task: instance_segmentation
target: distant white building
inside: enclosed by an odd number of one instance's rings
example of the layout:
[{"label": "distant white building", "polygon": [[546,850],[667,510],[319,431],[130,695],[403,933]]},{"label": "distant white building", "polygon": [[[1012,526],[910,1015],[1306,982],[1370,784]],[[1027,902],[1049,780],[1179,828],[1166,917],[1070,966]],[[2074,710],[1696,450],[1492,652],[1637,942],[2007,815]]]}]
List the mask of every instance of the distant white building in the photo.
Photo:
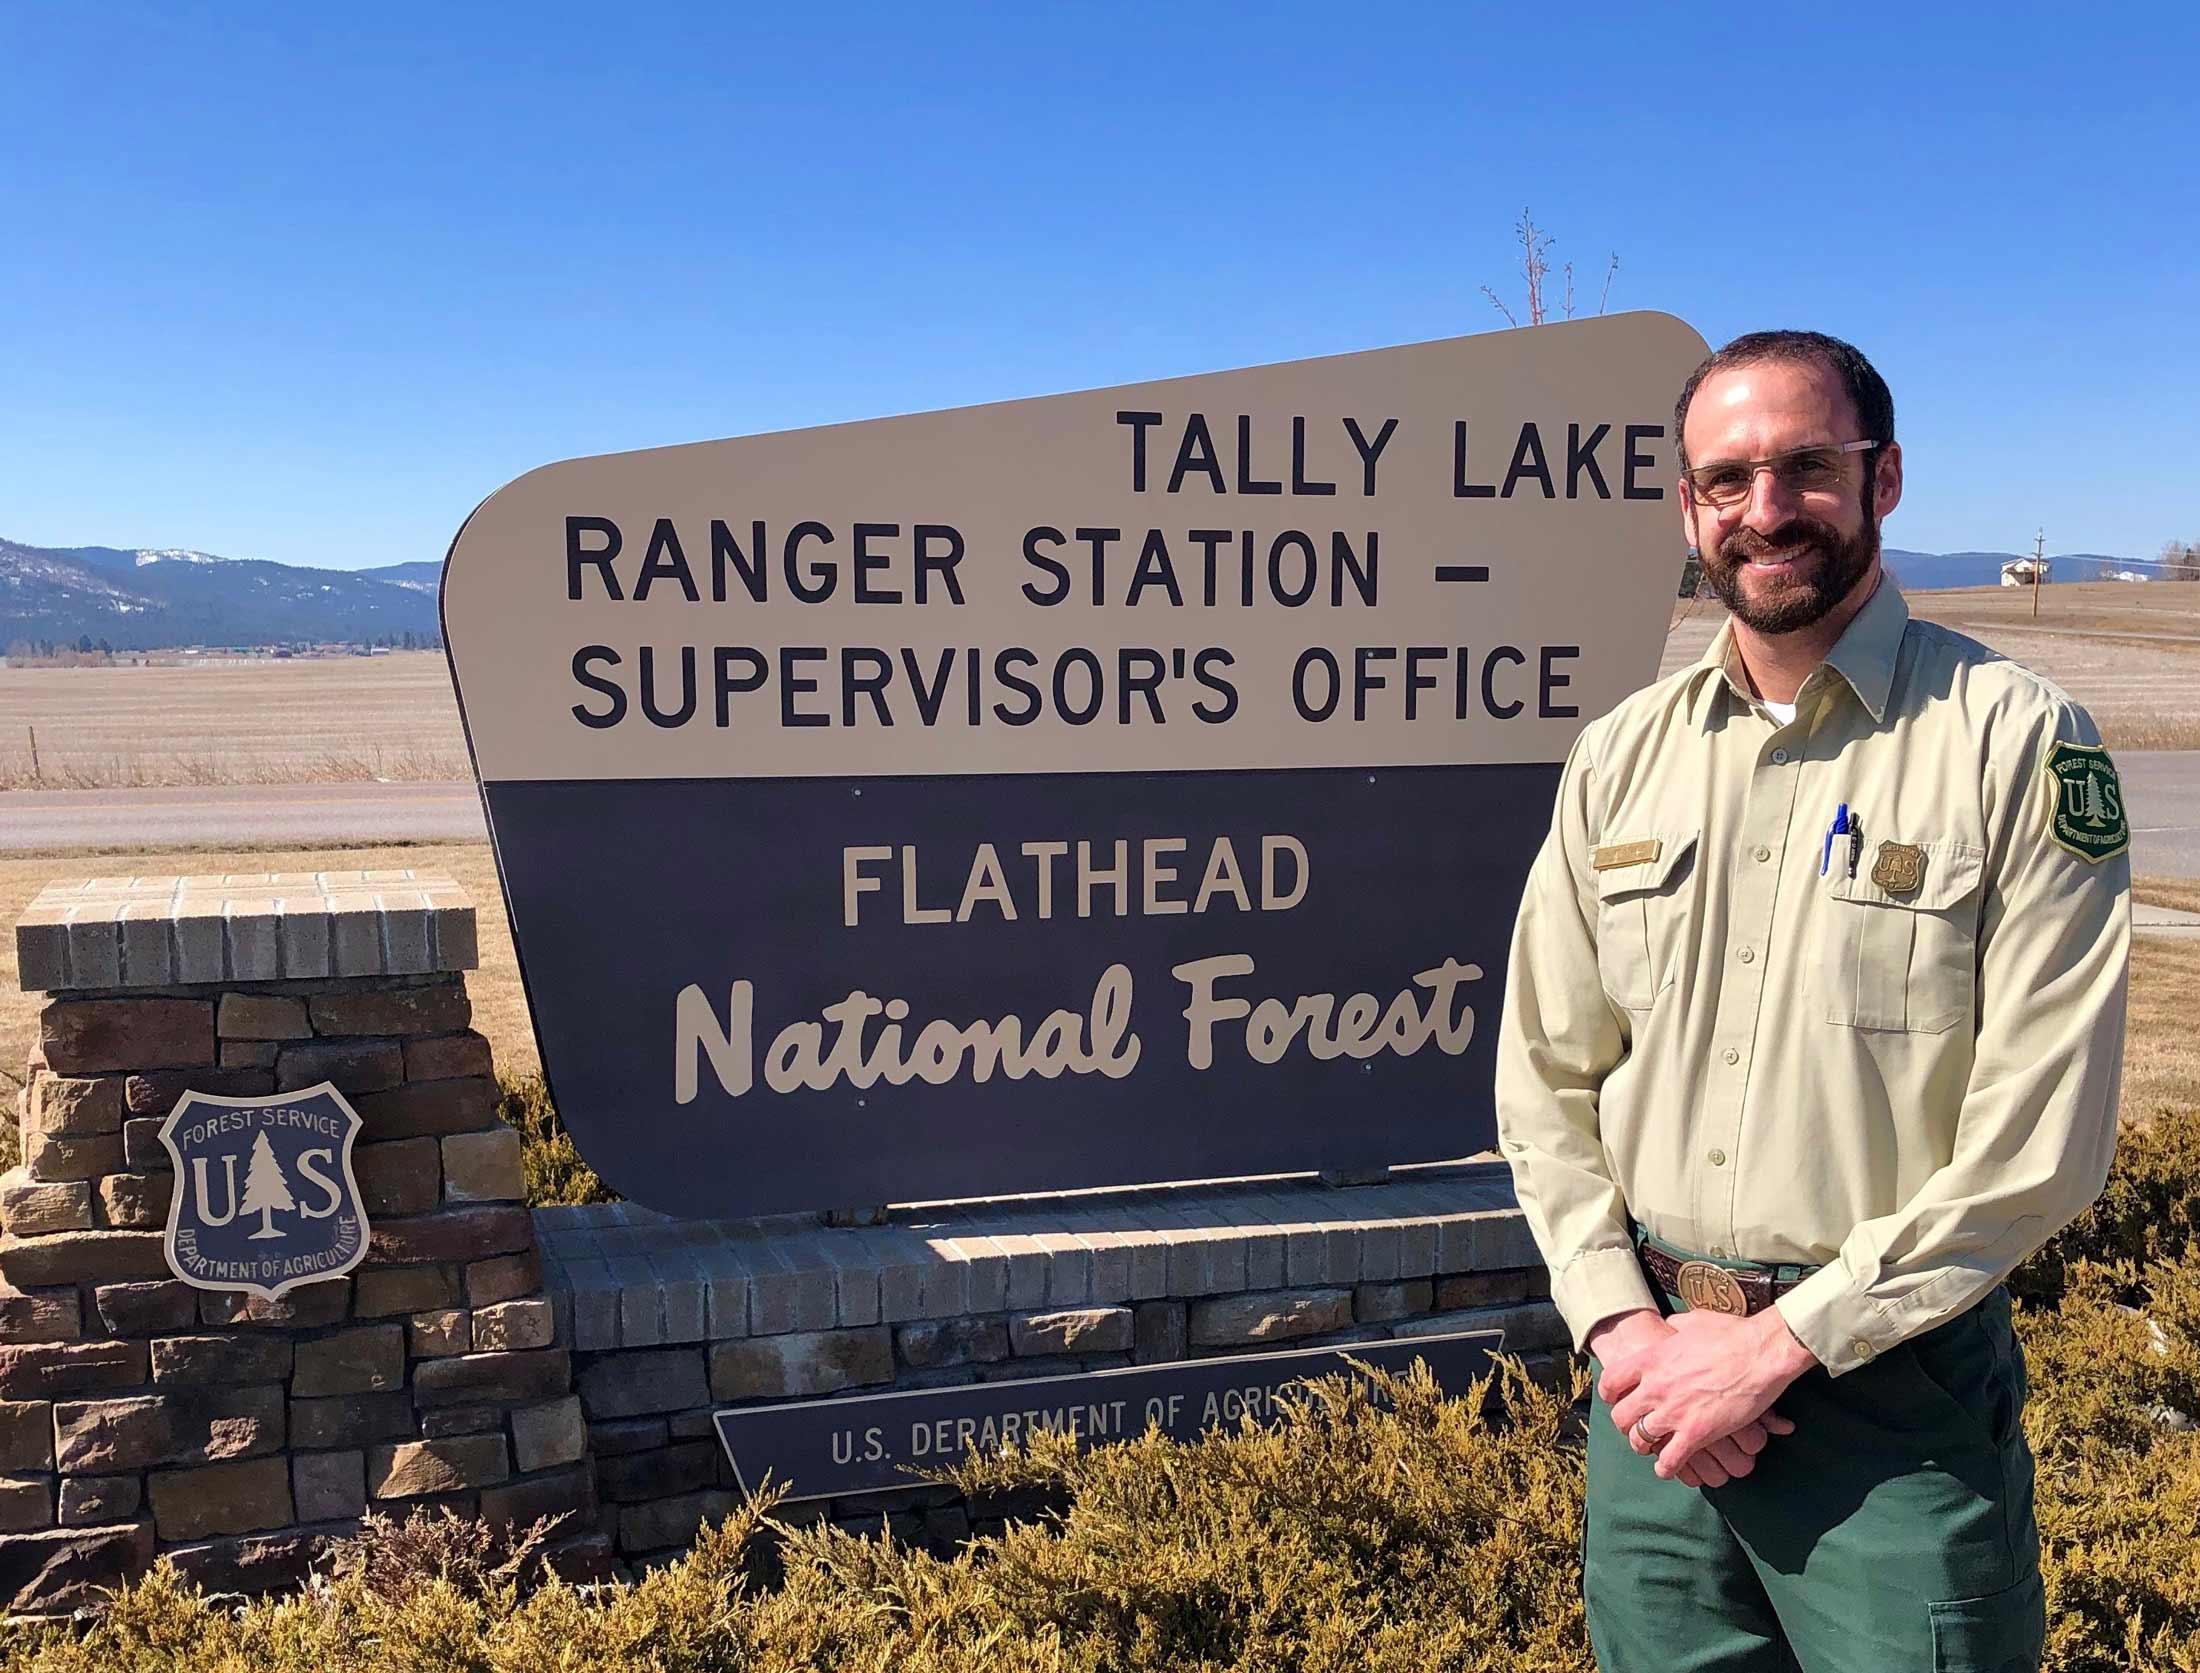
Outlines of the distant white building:
[{"label": "distant white building", "polygon": [[2051,561],[2043,558],[2021,558],[2002,565],[2000,569],[2000,584],[2004,587],[2020,587],[2048,584],[2051,580]]}]

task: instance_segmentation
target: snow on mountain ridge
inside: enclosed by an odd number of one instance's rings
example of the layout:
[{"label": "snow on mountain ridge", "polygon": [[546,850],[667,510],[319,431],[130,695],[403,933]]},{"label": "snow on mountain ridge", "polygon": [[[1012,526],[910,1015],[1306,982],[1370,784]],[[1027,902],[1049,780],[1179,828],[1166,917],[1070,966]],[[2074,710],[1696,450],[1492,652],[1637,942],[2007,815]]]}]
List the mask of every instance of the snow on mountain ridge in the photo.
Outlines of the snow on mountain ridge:
[{"label": "snow on mountain ridge", "polygon": [[36,548],[0,537],[0,648],[17,639],[41,641],[111,640],[119,650],[196,644],[275,643],[303,640],[360,642],[407,637],[431,644],[439,639],[434,593],[371,575],[248,559],[231,559],[187,548]]}]

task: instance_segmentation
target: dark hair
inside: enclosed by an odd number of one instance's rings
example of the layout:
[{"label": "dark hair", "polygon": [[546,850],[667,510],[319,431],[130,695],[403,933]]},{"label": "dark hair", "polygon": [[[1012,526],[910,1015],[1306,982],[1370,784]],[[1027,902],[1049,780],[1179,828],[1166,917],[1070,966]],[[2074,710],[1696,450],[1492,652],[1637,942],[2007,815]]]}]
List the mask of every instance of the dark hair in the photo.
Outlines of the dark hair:
[{"label": "dark hair", "polygon": [[[1891,393],[1885,381],[1859,349],[1830,335],[1806,330],[1773,330],[1748,333],[1736,338],[1703,360],[1687,378],[1676,403],[1674,433],[1676,455],[1683,469],[1688,468],[1683,427],[1698,386],[1712,373],[1764,362],[1817,363],[1832,371],[1843,385],[1859,417],[1863,435],[1857,438],[1878,441],[1883,447],[1894,440],[1894,409]],[[1864,473],[1868,494],[1874,473],[1868,469]]]}]

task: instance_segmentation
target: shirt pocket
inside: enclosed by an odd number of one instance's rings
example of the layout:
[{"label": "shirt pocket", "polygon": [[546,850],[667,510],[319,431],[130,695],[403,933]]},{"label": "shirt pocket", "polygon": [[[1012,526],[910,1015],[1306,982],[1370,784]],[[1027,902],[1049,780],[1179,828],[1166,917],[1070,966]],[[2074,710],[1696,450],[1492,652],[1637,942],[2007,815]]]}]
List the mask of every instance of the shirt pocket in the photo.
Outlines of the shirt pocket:
[{"label": "shirt pocket", "polygon": [[1599,905],[1597,939],[1599,973],[1605,993],[1614,1005],[1631,1010],[1649,1010],[1657,995],[1676,980],[1677,950],[1684,940],[1688,888],[1699,832],[1688,830],[1647,834],[1639,839],[1608,845],[1599,852],[1649,852],[1651,857],[1595,871]]},{"label": "shirt pocket", "polygon": [[1824,972],[1827,1022],[1852,1028],[1936,1034],[1971,1016],[1975,1005],[1978,905],[1986,853],[1982,846],[1951,840],[1910,843],[1923,856],[1915,887],[1894,894],[1871,879],[1877,843],[1865,850],[1857,877],[1835,867],[1826,885],[1832,928]]}]

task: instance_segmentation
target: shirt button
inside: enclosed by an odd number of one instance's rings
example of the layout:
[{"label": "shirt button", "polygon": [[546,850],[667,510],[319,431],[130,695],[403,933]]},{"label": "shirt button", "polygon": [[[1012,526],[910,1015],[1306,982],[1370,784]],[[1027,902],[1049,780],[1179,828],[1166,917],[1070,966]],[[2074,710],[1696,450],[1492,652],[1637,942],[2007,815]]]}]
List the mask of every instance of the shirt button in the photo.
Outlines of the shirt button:
[{"label": "shirt button", "polygon": [[1771,857],[1771,852],[1768,846],[1760,844],[1753,849],[1753,857],[1760,863],[1769,861]]},{"label": "shirt button", "polygon": [[1862,1339],[1852,1341],[1852,1348],[1860,1360],[1869,1360],[1873,1354],[1873,1350],[1870,1344]]},{"label": "shirt button", "polygon": [[1738,950],[1737,956],[1741,963],[1748,964],[1754,962],[1755,954],[1753,948],[1744,946]]},{"label": "shirt button", "polygon": [[1771,762],[1776,765],[1785,764],[1789,758],[1789,752],[1784,748],[1775,748],[1771,753],[1770,758]]},{"label": "shirt button", "polygon": [[1724,1062],[1731,1066],[1739,1063],[1740,1055],[1738,1049],[1730,1047],[1725,1049],[1722,1054]]},{"label": "shirt button", "polygon": [[1726,1161],[1726,1153],[1721,1149],[1715,1148],[1708,1152],[1708,1160],[1714,1166],[1723,1166]]}]

